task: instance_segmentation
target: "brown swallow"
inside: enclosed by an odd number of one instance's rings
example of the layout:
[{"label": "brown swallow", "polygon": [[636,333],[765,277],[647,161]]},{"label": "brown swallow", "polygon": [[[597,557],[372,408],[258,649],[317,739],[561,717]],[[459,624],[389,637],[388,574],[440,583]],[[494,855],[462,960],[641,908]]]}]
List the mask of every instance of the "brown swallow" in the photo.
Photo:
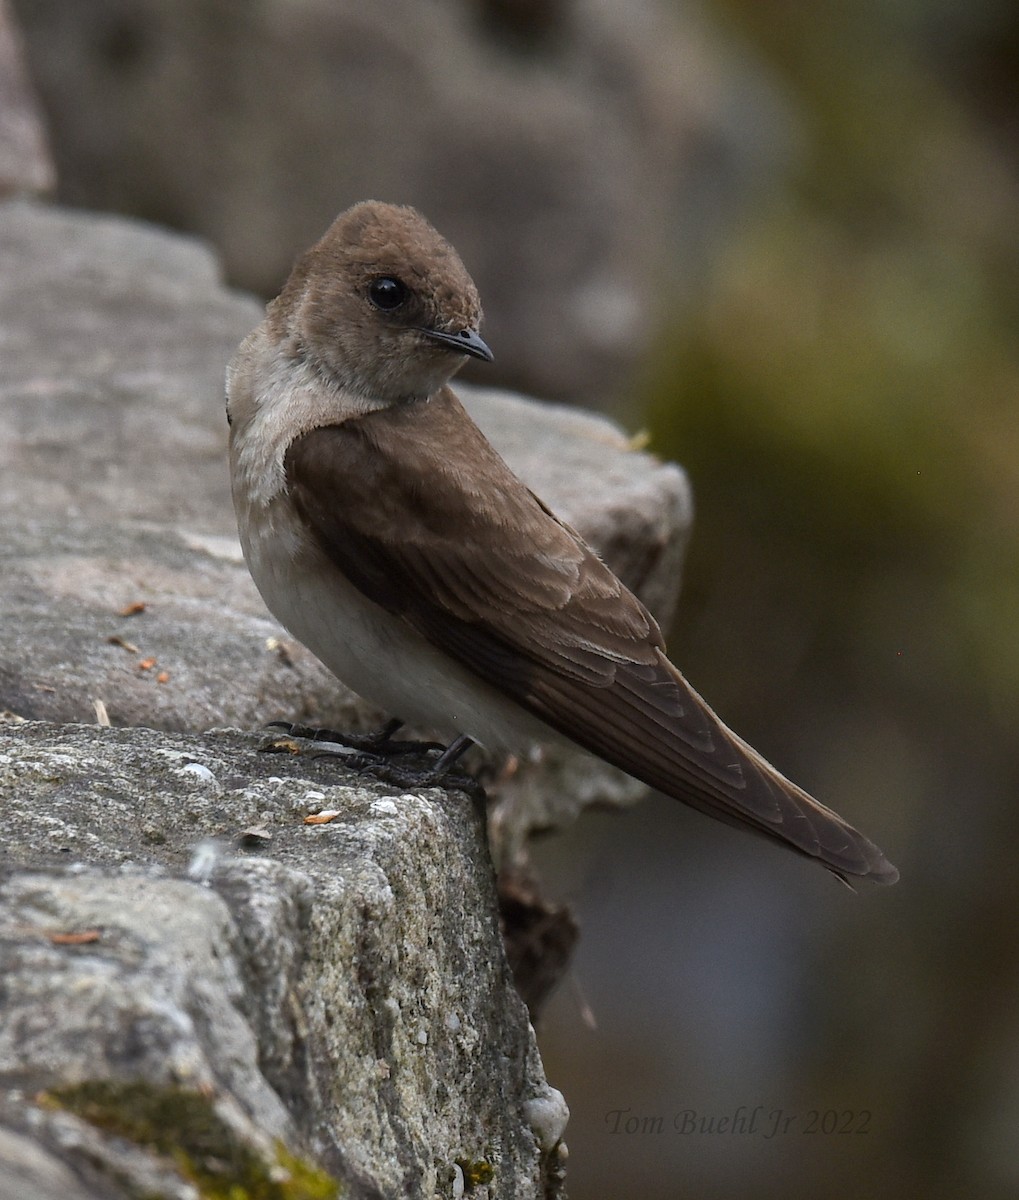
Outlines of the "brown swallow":
[{"label": "brown swallow", "polygon": [[271,612],[345,683],[395,716],[456,737],[444,765],[474,740],[494,750],[520,751],[532,743],[565,738],[654,787],[726,823],[746,827],[818,861],[836,874],[893,883],[899,874],[873,843],[782,775],[720,720],[667,658],[663,636],[654,618],[587,545],[514,475],[463,409],[447,382],[469,357],[491,361],[492,355],[479,333],[482,312],[477,291],[455,250],[413,209],[365,201],[344,212],[298,263],[261,325],[242,343],[227,372],[231,478],[241,541],[250,572]]}]

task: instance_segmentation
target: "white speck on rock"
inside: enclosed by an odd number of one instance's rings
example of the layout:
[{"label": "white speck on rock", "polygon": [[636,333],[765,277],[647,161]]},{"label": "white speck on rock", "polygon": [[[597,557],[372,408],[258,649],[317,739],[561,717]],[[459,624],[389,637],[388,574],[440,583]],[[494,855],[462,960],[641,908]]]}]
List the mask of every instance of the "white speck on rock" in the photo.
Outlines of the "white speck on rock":
[{"label": "white speck on rock", "polygon": [[569,1119],[569,1109],[561,1092],[548,1086],[544,1093],[526,1102],[523,1107],[525,1119],[530,1127],[543,1151],[547,1153],[562,1139]]},{"label": "white speck on rock", "polygon": [[153,753],[172,760],[178,760],[189,757],[188,751],[181,750],[165,747],[158,747],[153,750]]},{"label": "white speck on rock", "polygon": [[193,776],[203,782],[216,782],[215,774],[208,767],[196,762],[191,762],[180,768],[177,774]]},{"label": "white speck on rock", "polygon": [[188,878],[204,885],[208,885],[216,865],[222,854],[222,847],[213,839],[205,839],[197,844],[187,871]]}]

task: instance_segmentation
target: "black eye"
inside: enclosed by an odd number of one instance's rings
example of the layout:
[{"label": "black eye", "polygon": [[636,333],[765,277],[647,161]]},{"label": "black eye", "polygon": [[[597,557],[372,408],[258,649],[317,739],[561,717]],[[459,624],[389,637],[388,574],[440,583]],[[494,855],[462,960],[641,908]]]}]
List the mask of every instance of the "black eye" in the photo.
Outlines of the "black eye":
[{"label": "black eye", "polygon": [[378,308],[385,311],[391,311],[401,306],[408,298],[409,290],[405,284],[396,277],[379,277],[370,284],[368,292],[370,301]]}]

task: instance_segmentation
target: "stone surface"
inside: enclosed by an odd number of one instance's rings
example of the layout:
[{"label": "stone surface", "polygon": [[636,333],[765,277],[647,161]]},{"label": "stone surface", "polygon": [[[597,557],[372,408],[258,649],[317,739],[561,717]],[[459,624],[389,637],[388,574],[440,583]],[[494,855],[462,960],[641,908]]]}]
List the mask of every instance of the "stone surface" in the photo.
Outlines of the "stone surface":
[{"label": "stone surface", "polygon": [[0,373],[0,502],[7,513],[80,517],[96,525],[129,518],[186,523],[193,529],[230,534],[232,522],[225,454],[224,368],[239,340],[262,318],[261,304],[224,288],[214,254],[197,241],[129,220],[13,202],[0,206]]},{"label": "stone surface", "polygon": [[[372,724],[371,710],[342,688],[316,658],[287,636],[269,616],[251,583],[234,538],[189,535],[172,527],[126,522],[93,525],[80,518],[62,521],[52,518],[10,523],[0,541],[0,590],[5,618],[0,631],[0,706],[29,719],[95,722],[95,702],[100,700],[112,724],[198,730],[226,724],[253,729],[280,717],[320,720],[339,728]],[[138,604],[145,610],[123,617]]]},{"label": "stone surface", "polygon": [[0,1128],[0,1200],[70,1200],[103,1200],[103,1193],[86,1189],[70,1170],[55,1154],[45,1151],[34,1141],[9,1129]]},{"label": "stone surface", "polygon": [[[1,538],[0,707],[37,720],[92,721],[98,700],[114,724],[197,730],[219,725],[255,727],[280,717],[364,729],[383,716],[357,700],[269,617],[240,559],[228,489],[222,394],[223,367],[241,337],[260,319],[261,305],[222,286],[215,257],[200,243],[134,222],[13,203],[0,206],[0,252],[11,269],[0,276],[0,497],[7,516]],[[474,417],[523,479],[586,537],[664,620],[674,603],[692,510],[683,472],[632,449],[624,436],[605,418],[538,404],[509,394],[461,388]],[[566,823],[589,803],[629,803],[644,793],[642,786],[580,753],[526,762],[499,786],[499,852],[516,856],[529,829]],[[134,604],[145,608],[135,616],[119,615]]]},{"label": "stone surface", "polygon": [[54,165],[50,154],[42,116],[26,68],[21,37],[15,26],[7,0],[0,0],[0,197],[25,194],[45,194],[53,190],[56,180]]},{"label": "stone surface", "polygon": [[497,361],[487,377],[515,389],[585,404],[619,400],[657,331],[664,296],[681,300],[728,208],[775,155],[785,132],[775,99],[742,60],[714,43],[693,7],[652,0],[553,0],[539,5],[497,0],[390,0],[382,6],[355,0],[272,0],[256,5],[220,0],[94,0],[86,6],[59,0],[15,0],[34,70],[51,118],[63,200],[79,206],[135,214],[199,233],[220,247],[231,279],[268,296],[278,290],[295,257],[322,234],[338,211],[369,197],[417,205],[457,247],[480,286]]},{"label": "stone surface", "polygon": [[[14,1199],[10,1178],[40,1180],[38,1195],[55,1194],[69,1167],[82,1180],[64,1194],[135,1195],[184,1196],[182,1162],[159,1152],[138,1113],[147,1106],[188,1120],[168,1137],[188,1153],[194,1117],[182,1097],[260,1161],[286,1165],[279,1144],[310,1169],[313,1159],[358,1197],[453,1195],[454,1176],[472,1166],[492,1177],[472,1192],[477,1197],[550,1197],[560,1194],[565,1105],[544,1078],[525,1010],[512,985],[501,947],[483,817],[465,795],[434,790],[410,795],[344,775],[335,763],[257,753],[257,737],[224,731],[197,737],[143,730],[8,723],[0,726],[0,1146],[12,1146],[12,1159],[0,1171],[0,1197]],[[305,825],[305,815],[334,810],[330,823]],[[128,1114],[117,1110],[116,1099],[132,1101]]]}]

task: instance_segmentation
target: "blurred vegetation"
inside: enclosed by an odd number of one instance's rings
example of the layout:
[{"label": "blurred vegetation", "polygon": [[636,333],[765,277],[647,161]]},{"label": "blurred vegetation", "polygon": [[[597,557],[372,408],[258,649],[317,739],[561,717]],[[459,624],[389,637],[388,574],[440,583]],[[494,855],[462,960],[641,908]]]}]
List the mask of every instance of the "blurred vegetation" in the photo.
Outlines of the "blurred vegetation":
[{"label": "blurred vegetation", "polygon": [[[699,303],[664,331],[645,386],[654,449],[685,464],[693,480],[698,511],[679,623],[670,640],[678,662],[733,726],[883,843],[904,873],[894,912],[834,941],[822,967],[831,987],[827,1058],[812,1063],[818,1082],[839,1078],[838,1095],[867,1098],[886,1115],[885,1131],[856,1162],[866,1194],[952,1196],[979,1182],[982,1196],[1017,1194],[1019,1162],[1013,1142],[1019,1086],[1007,1064],[1016,1062],[1019,904],[1013,849],[1019,839],[1019,18],[1015,4],[861,0],[826,6],[720,0],[711,9],[728,36],[775,72],[794,130],[797,160],[784,178],[763,183],[716,258]],[[861,968],[875,977],[870,988],[847,987]]]},{"label": "blurred vegetation", "polygon": [[[916,701],[938,705],[935,687],[954,711],[964,694],[1004,731],[1014,728],[1019,675],[1015,601],[1019,540],[1019,184],[1005,149],[946,77],[932,48],[921,58],[921,29],[901,19],[919,6],[858,0],[826,11],[823,25],[808,6],[730,2],[722,7],[777,65],[804,126],[801,162],[783,185],[760,197],[717,260],[701,308],[666,335],[653,372],[649,418],[658,450],[685,463],[693,476],[700,506],[691,562],[691,600],[697,605],[696,580],[723,574],[743,587],[721,587],[735,600],[724,626],[738,632],[737,610],[764,627],[810,628],[818,638],[846,631],[884,681],[899,657],[911,658]],[[985,4],[982,11],[1005,22],[1009,10]],[[745,604],[747,588],[764,611]]]}]

